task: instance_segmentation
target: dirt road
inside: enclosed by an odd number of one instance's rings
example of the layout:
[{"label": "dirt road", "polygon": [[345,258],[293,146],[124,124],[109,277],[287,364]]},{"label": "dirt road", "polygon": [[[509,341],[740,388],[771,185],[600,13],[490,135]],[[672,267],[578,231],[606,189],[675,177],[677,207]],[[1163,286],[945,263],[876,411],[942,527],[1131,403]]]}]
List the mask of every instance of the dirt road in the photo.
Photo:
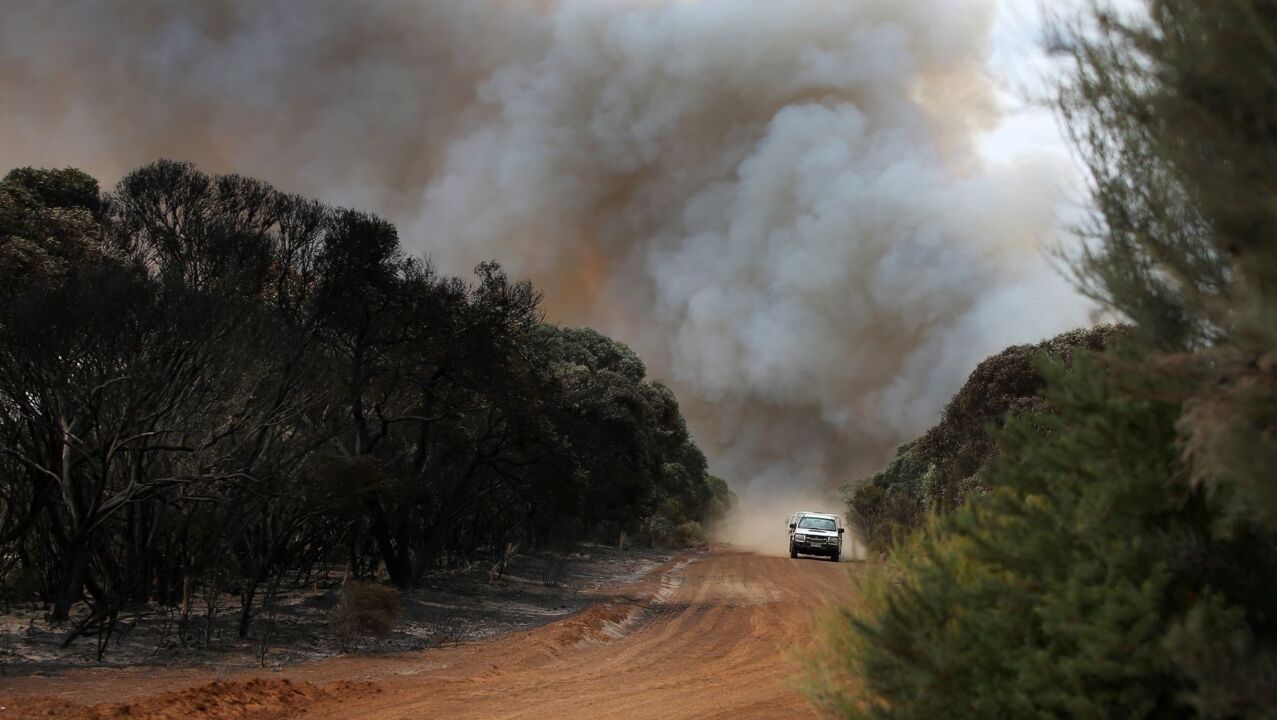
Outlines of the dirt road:
[{"label": "dirt road", "polygon": [[[772,558],[726,549],[678,560],[585,612],[550,625],[488,641],[390,657],[348,657],[294,667],[281,672],[230,677],[215,685],[198,686],[191,678],[139,682],[128,691],[128,716],[307,718],[547,718],[604,720],[612,718],[805,718],[813,715],[792,684],[794,668],[787,655],[808,636],[810,619],[828,600],[849,601],[853,589],[846,575],[858,565],[810,559]],[[11,696],[0,718],[20,716],[24,709],[41,716],[94,717],[118,716],[119,706],[32,705]],[[85,682],[112,682],[108,676]],[[40,691],[31,685],[22,694]]]}]

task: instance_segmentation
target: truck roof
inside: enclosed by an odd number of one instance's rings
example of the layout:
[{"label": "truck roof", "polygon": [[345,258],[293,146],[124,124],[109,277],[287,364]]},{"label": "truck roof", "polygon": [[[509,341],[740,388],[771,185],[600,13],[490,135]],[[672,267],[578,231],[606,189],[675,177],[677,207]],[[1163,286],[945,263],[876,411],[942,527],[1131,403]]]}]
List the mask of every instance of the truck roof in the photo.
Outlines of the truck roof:
[{"label": "truck roof", "polygon": [[809,511],[801,511],[794,513],[795,516],[804,515],[826,517],[830,518],[839,519],[840,516],[834,514],[828,513]]}]

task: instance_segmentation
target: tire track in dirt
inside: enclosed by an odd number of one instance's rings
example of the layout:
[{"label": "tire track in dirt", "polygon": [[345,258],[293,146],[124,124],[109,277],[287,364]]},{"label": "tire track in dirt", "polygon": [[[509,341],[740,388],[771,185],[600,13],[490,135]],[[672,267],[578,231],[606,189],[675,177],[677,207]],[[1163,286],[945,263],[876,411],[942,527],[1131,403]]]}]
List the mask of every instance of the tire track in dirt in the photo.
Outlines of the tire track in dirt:
[{"label": "tire track in dirt", "polygon": [[784,656],[789,648],[805,639],[812,615],[829,600],[849,601],[852,589],[845,575],[851,565],[801,559],[774,558],[721,549],[678,570],[681,583],[667,598],[650,602],[643,616],[620,638],[583,642],[551,649],[550,655],[525,651],[526,639],[494,643],[487,651],[502,667],[499,676],[484,676],[460,689],[453,683],[417,678],[396,684],[383,683],[383,692],[375,697],[312,710],[311,717],[396,718],[446,714],[449,718],[592,718],[812,718],[811,710],[791,684],[793,669]]},{"label": "tire track in dirt", "polygon": [[[390,719],[445,716],[451,720],[560,718],[597,720],[647,718],[809,718],[815,715],[792,685],[794,669],[785,657],[792,647],[808,639],[814,614],[829,602],[850,602],[854,590],[846,575],[858,565],[764,556],[723,548],[670,565],[625,588],[615,598],[548,626],[486,641],[390,657],[347,657],[290,668],[278,673],[247,675],[217,685],[242,693],[244,685],[270,676],[313,688],[288,709],[273,708],[270,717]],[[58,706],[66,712],[41,717],[88,717],[86,707]],[[353,680],[365,684],[359,693],[342,692]],[[94,706],[98,717],[119,706]]]}]

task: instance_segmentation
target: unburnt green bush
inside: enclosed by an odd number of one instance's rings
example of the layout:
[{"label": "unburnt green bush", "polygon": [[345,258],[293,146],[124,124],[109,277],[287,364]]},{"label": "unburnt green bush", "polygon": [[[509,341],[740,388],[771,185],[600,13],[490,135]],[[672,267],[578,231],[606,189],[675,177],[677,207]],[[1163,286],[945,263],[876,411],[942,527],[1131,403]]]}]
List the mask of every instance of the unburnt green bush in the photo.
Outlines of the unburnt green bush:
[{"label": "unburnt green bush", "polygon": [[1120,325],[1100,325],[1093,328],[1069,331],[1035,345],[1016,345],[981,362],[944,410],[939,422],[919,438],[901,445],[887,467],[872,476],[849,484],[843,488],[851,518],[856,522],[871,549],[885,553],[895,537],[921,527],[930,512],[944,512],[961,504],[968,496],[986,492],[989,486],[979,471],[998,450],[990,432],[1002,427],[1007,418],[1047,411],[1050,407],[1041,394],[1046,382],[1038,367],[1043,359],[1055,360],[1067,367],[1078,352],[1087,355],[1102,352],[1127,331]]},{"label": "unburnt green bush", "polygon": [[[992,491],[937,519],[897,548],[892,565],[867,585],[866,603],[829,618],[823,635],[829,646],[812,672],[811,694],[832,716],[855,718],[1127,717],[1196,717],[1194,695],[1202,689],[1188,660],[1219,675],[1222,667],[1194,655],[1203,645],[1183,639],[1222,626],[1246,644],[1245,653],[1272,643],[1277,627],[1261,588],[1277,587],[1277,557],[1272,539],[1253,527],[1228,529],[1220,523],[1226,499],[1184,482],[1185,470],[1175,443],[1181,408],[1149,374],[1083,360],[1068,374],[1055,365],[1046,397],[1054,411],[1011,421],[1001,437],[1002,450],[984,470]],[[1271,684],[1231,683],[1235,696],[1213,702],[1233,712],[1203,716],[1232,717],[1257,708]]]},{"label": "unburnt green bush", "polygon": [[1054,45],[1071,64],[1058,97],[1059,109],[1088,173],[1094,214],[1080,229],[1087,241],[1072,263],[1081,288],[1132,324],[1122,357],[1047,373],[1045,400],[1055,411],[1012,421],[978,479],[988,489],[902,543],[884,573],[869,583],[867,602],[827,621],[828,650],[812,673],[812,696],[834,716],[867,718],[1108,717],[1277,718],[1277,482],[1277,205],[1272,200],[1277,184],[1277,1],[1148,0],[1139,12],[1123,14],[1097,2],[1062,31]]}]

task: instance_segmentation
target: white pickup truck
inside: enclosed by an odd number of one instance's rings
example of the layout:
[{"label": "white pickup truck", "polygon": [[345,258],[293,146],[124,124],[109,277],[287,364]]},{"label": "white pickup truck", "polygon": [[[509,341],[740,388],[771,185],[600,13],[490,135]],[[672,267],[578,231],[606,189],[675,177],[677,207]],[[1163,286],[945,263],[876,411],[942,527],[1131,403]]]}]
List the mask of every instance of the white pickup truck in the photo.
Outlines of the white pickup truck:
[{"label": "white pickup truck", "polygon": [[842,544],[842,536],[845,531],[839,516],[834,514],[800,511],[792,515],[788,520],[789,552],[791,558],[796,558],[801,554],[826,556],[836,562],[840,559]]}]

